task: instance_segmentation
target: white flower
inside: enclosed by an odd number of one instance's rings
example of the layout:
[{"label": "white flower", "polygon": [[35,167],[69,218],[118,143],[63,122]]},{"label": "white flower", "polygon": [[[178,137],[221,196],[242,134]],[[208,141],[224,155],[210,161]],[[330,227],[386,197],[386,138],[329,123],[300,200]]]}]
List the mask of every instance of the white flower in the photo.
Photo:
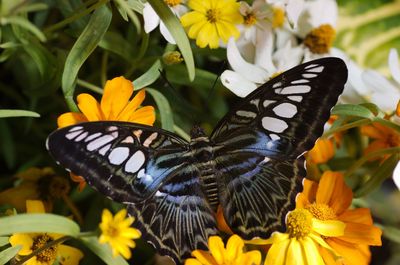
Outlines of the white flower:
[{"label": "white flower", "polygon": [[400,161],[396,166],[393,173],[393,180],[398,189],[400,190]]},{"label": "white flower", "polygon": [[304,6],[304,0],[267,0],[267,2],[273,5],[282,6],[285,10],[285,12],[290,24],[295,28],[297,27],[299,16],[303,10]]},{"label": "white flower", "polygon": [[[160,28],[160,32],[169,43],[174,44],[176,43],[174,39],[167,28],[166,27],[164,23],[162,22],[157,14],[149,3],[145,3],[144,6],[143,10],[144,28],[146,33],[153,31],[159,24]],[[179,17],[184,14],[187,10],[185,6],[181,4],[177,4],[170,8],[175,15]]]},{"label": "white flower", "polygon": [[240,97],[245,97],[259,86],[267,81],[276,74],[289,69],[301,63],[303,56],[303,48],[299,46],[294,46],[290,40],[283,45],[275,51],[273,51],[274,37],[272,34],[268,35],[260,35],[256,46],[253,47],[253,53],[254,55],[251,61],[249,54],[246,57],[248,61],[250,59],[251,63],[244,59],[233,39],[228,40],[227,53],[228,60],[233,70],[227,70],[222,73],[221,80],[224,86]]}]

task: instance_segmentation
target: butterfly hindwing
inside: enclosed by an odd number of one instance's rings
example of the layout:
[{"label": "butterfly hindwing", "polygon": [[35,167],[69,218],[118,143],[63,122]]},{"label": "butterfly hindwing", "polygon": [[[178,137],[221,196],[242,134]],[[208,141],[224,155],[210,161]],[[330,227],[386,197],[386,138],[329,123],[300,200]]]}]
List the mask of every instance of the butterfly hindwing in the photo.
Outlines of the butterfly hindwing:
[{"label": "butterfly hindwing", "polygon": [[347,70],[343,61],[337,58],[324,58],[300,65],[280,75],[266,83],[242,100],[240,104],[224,117],[215,128],[210,138],[216,147],[215,158],[218,174],[220,201],[226,221],[233,231],[246,239],[257,237],[267,238],[273,231],[284,231],[286,214],[295,207],[295,197],[302,189],[301,181],[306,175],[302,154],[311,149],[322,133],[324,124],[328,120],[331,108],[335,105],[347,79]]}]

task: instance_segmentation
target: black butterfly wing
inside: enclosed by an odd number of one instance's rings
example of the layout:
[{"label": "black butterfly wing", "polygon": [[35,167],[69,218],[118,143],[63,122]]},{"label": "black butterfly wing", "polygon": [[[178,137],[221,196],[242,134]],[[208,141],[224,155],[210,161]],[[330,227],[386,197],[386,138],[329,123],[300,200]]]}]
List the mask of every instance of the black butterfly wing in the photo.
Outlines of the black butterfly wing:
[{"label": "black butterfly wing", "polygon": [[179,137],[168,132],[153,127],[130,123],[118,122],[91,122],[82,123],[57,130],[50,135],[47,142],[47,147],[50,153],[60,164],[74,173],[83,176],[88,183],[100,192],[116,201],[128,204],[128,212],[136,218],[135,224],[141,231],[144,239],[156,247],[159,253],[172,257],[178,264],[183,257],[188,257],[193,249],[206,249],[207,241],[209,236],[217,233],[213,212],[209,206],[199,185],[199,172],[197,168],[192,166],[191,155],[187,142]]},{"label": "black butterfly wing", "polygon": [[260,87],[245,98],[242,102],[220,121],[211,136],[211,140],[215,146],[215,153],[220,191],[219,197],[226,221],[233,231],[246,239],[257,237],[267,238],[273,231],[282,231],[286,228],[284,221],[287,213],[295,207],[295,197],[302,189],[301,181],[306,175],[302,154],[312,148],[317,138],[321,136],[324,124],[328,120],[331,108],[335,105],[347,79],[347,70],[343,61],[337,58],[323,58],[300,65],[276,77]]}]

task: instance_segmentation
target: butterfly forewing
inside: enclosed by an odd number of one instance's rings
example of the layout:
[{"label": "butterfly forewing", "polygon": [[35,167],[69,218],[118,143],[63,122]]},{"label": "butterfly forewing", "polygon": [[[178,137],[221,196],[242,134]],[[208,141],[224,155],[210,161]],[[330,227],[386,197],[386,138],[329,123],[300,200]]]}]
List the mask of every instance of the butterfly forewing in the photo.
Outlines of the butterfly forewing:
[{"label": "butterfly forewing", "polygon": [[324,124],[328,120],[331,108],[335,105],[347,79],[347,70],[343,61],[336,58],[324,58],[300,65],[282,74],[263,85],[242,100],[242,102],[222,119],[212,133],[211,140],[216,147],[215,156],[218,174],[220,202],[227,222],[234,232],[246,239],[257,237],[267,238],[273,231],[283,231],[285,227],[285,218],[287,213],[295,207],[295,197],[302,189],[301,181],[306,175],[302,154],[312,148],[317,138],[321,136]]}]

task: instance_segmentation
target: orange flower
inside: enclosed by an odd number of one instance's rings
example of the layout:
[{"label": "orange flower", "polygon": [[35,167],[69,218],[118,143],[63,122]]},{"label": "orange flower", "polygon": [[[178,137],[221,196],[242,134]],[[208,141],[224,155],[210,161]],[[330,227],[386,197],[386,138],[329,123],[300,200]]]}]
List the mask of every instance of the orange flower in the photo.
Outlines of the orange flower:
[{"label": "orange flower", "polygon": [[[379,150],[392,147],[396,147],[400,146],[400,134],[393,129],[382,125],[376,122],[368,125],[361,127],[361,133],[373,139],[372,141],[364,151],[365,154]],[[388,157],[384,156],[384,159]]]},{"label": "orange flower", "polygon": [[[130,100],[134,90],[132,82],[121,76],[107,81],[105,85],[103,95],[99,104],[94,97],[87,93],[79,94],[77,98],[78,106],[82,113],[71,112],[65,113],[59,116],[57,121],[59,129],[60,128],[64,127],[82,122],[107,120],[114,121],[125,121],[149,125],[153,125],[155,118],[154,108],[150,106],[139,107],[145,98],[145,91],[141,90]],[[82,190],[85,185],[84,179],[82,177],[71,174],[72,180],[79,183],[79,189]]]},{"label": "orange flower", "polygon": [[334,156],[335,152],[333,141],[330,139],[324,139],[320,138],[316,143],[313,149],[311,149],[308,153],[308,158],[311,163],[318,164],[325,163],[331,159]]},{"label": "orange flower", "polygon": [[396,114],[399,118],[400,116],[400,101],[399,99],[396,109]]},{"label": "orange flower", "polygon": [[340,257],[336,257],[328,250],[321,248],[319,250],[326,264],[329,265],[335,264],[358,265],[368,264],[371,256],[368,245],[381,246],[381,237],[382,231],[373,224],[372,218],[369,209],[365,208],[349,209],[353,195],[351,189],[346,185],[342,174],[337,172],[327,171],[322,175],[319,184],[306,179],[304,183],[304,191],[298,196],[297,203],[297,207],[304,208],[310,211],[314,217],[320,220],[336,220],[344,222],[346,226],[343,236],[333,237],[327,237],[325,240],[330,246]]}]

